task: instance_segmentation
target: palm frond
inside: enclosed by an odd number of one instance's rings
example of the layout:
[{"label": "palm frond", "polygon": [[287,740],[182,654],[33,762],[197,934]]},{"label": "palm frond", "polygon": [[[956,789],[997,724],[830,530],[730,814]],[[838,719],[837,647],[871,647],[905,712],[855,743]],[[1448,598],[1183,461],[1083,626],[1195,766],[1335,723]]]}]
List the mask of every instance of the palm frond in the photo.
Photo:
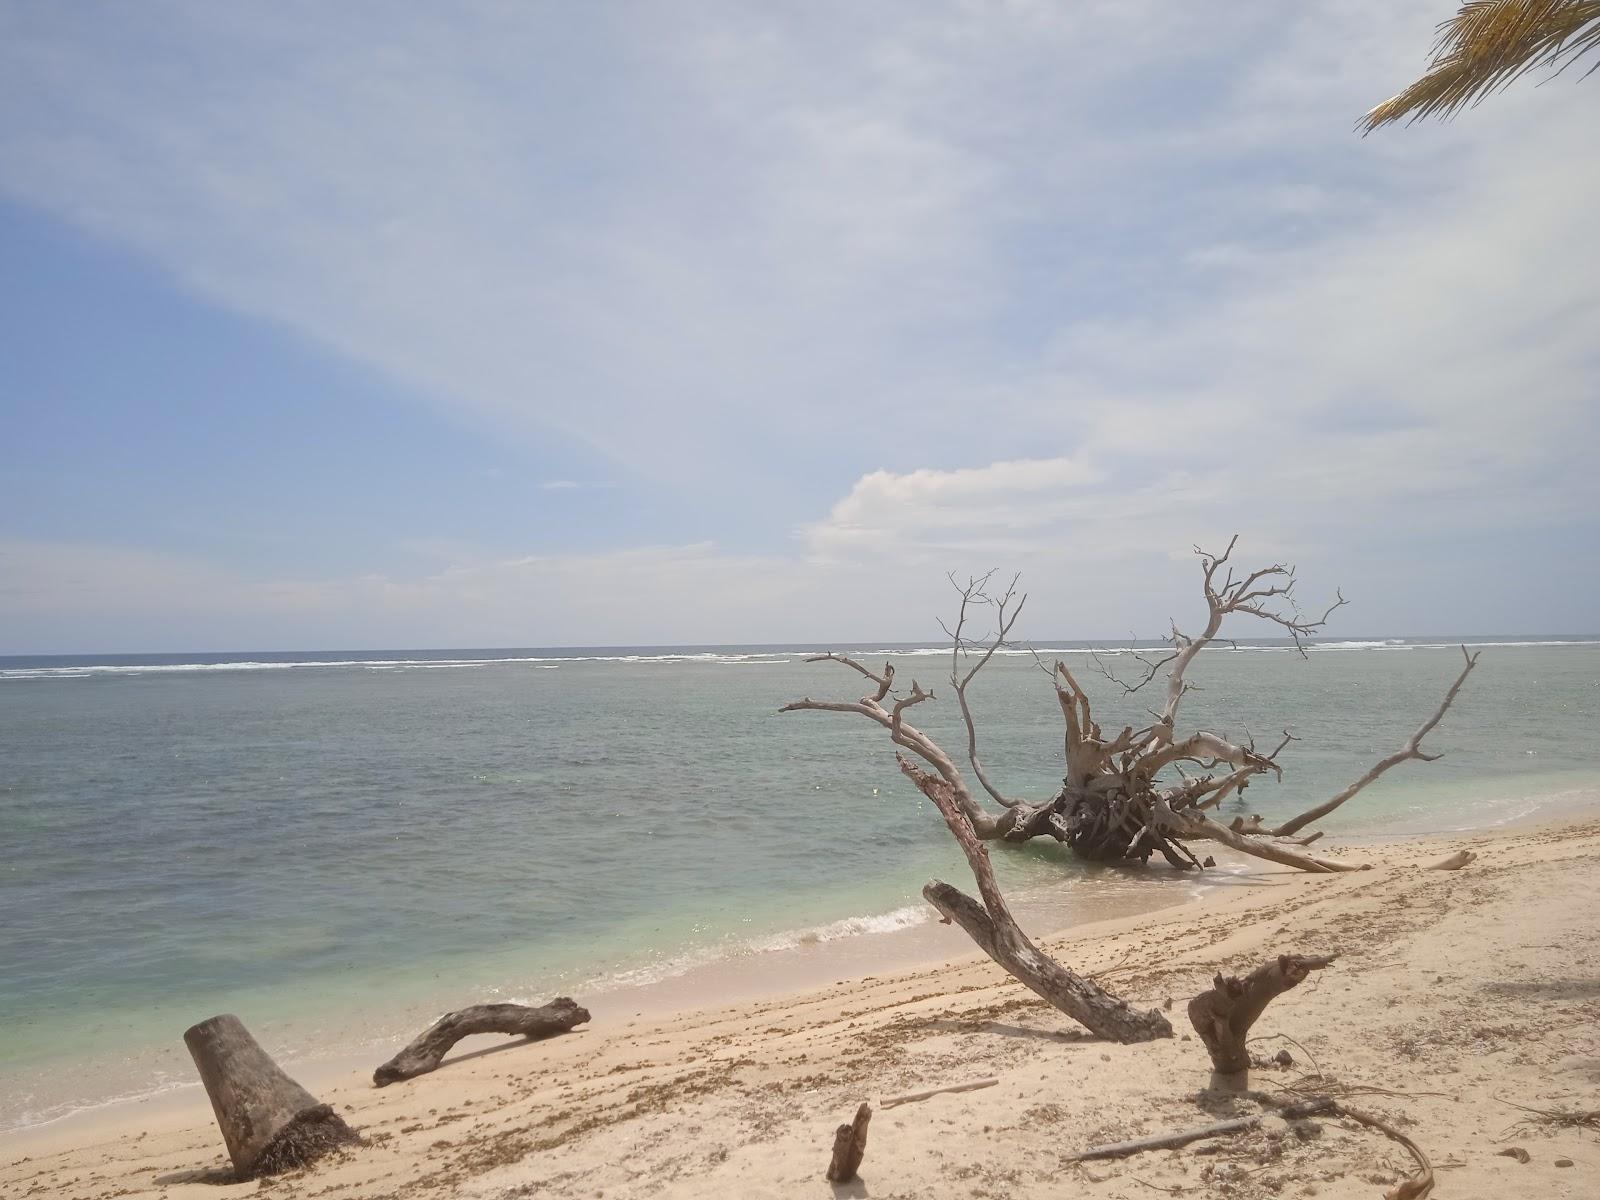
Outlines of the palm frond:
[{"label": "palm frond", "polygon": [[1600,47],[1600,0],[1471,0],[1440,26],[1429,70],[1406,90],[1370,110],[1357,125],[1364,134],[1403,118],[1409,123],[1431,116],[1447,117],[1514,82],[1529,71],[1542,66],[1564,68],[1578,58]]}]

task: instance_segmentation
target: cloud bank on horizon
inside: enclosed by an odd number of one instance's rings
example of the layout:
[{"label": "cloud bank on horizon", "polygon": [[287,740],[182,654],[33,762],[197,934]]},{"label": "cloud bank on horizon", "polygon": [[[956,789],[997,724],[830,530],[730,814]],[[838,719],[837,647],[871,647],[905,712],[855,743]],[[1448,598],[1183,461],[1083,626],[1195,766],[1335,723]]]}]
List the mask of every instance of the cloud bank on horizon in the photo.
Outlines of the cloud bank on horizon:
[{"label": "cloud bank on horizon", "polygon": [[1189,547],[1239,534],[1246,558],[1297,558],[1309,589],[1350,594],[1338,629],[1372,632],[1591,632],[1600,627],[1600,273],[1593,87],[1521,86],[1453,123],[1355,136],[1354,119],[1422,68],[1441,3],[1019,3],[462,5],[0,4],[0,246],[9,246],[0,388],[16,461],[0,494],[0,651],[768,642],[929,637],[949,602],[945,571],[1022,570],[1038,637],[1156,634],[1195,605]]}]

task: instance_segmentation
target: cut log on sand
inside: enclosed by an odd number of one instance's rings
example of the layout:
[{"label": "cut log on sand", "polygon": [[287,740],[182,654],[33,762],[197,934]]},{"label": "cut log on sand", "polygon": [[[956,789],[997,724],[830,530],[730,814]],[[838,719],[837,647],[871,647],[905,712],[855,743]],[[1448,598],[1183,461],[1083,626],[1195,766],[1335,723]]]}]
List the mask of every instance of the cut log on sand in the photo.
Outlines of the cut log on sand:
[{"label": "cut log on sand", "polygon": [[868,1128],[872,1114],[871,1104],[863,1102],[859,1107],[852,1122],[837,1127],[831,1159],[825,1177],[833,1183],[846,1183],[855,1178],[864,1157]]},{"label": "cut log on sand", "polygon": [[226,1013],[204,1021],[185,1031],[184,1038],[207,1092],[238,1178],[245,1180],[307,1165],[343,1145],[359,1143],[361,1139],[327,1104],[323,1104],[283,1072],[252,1037],[237,1017]]},{"label": "cut log on sand", "polygon": [[1248,1069],[1250,1061],[1246,1043],[1249,1030],[1273,999],[1302,982],[1312,971],[1324,968],[1334,961],[1334,956],[1285,955],[1252,971],[1246,978],[1215,976],[1213,987],[1190,1001],[1188,1011],[1191,1023],[1209,1052],[1215,1070],[1222,1074],[1234,1074]]},{"label": "cut log on sand", "polygon": [[505,1003],[477,1005],[446,1014],[390,1060],[376,1069],[372,1077],[378,1087],[434,1071],[452,1047],[464,1037],[489,1033],[509,1034],[537,1040],[563,1033],[590,1020],[589,1012],[567,997],[560,997],[544,1005],[536,1007]]}]

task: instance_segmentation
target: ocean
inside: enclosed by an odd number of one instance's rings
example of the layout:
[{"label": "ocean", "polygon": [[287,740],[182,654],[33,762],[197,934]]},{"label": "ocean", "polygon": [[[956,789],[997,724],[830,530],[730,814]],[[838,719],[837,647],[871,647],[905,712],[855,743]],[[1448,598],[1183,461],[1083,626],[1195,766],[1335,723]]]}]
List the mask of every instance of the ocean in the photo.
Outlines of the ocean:
[{"label": "ocean", "polygon": [[[436,1012],[485,999],[616,996],[721,961],[780,962],[847,940],[870,962],[875,938],[930,921],[918,889],[932,875],[966,886],[971,878],[936,813],[898,773],[884,732],[855,716],[777,711],[798,696],[856,698],[862,680],[834,663],[804,664],[810,646],[0,658],[0,1130],[48,1121],[85,1107],[193,1083],[180,1033],[197,1019],[232,1010],[288,1063],[358,1051],[419,1030]],[[1483,659],[1429,745],[1440,762],[1402,765],[1323,824],[1330,832],[1383,835],[1496,826],[1600,788],[1600,640],[1465,638]],[[1224,811],[1285,816],[1334,792],[1400,743],[1435,707],[1462,663],[1455,641],[1418,638],[1313,643],[1304,657],[1275,642],[1212,647],[1195,664],[1185,721],[1270,745],[1292,730],[1283,783],[1260,780]],[[1212,885],[1154,863],[1144,870],[1085,866],[1041,843],[994,849],[1002,879],[1038,931],[1188,895]],[[1029,653],[999,656],[972,687],[986,767],[1010,792],[1043,798],[1059,784],[1062,733],[1050,683]],[[964,745],[941,648],[881,646],[841,648],[915,677],[941,697],[913,715],[953,753]],[[1147,723],[1145,694],[1123,697],[1095,674],[1084,643],[1039,644],[1073,663],[1107,728]]]}]

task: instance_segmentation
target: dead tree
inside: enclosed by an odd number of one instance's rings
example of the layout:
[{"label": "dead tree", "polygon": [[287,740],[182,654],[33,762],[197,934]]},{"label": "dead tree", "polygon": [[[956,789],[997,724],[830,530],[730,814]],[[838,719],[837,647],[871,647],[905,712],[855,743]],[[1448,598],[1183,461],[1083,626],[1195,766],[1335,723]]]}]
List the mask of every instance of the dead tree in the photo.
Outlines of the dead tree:
[{"label": "dead tree", "polygon": [[208,1095],[238,1178],[246,1180],[306,1165],[343,1146],[360,1142],[360,1138],[329,1105],[323,1104],[282,1071],[253,1038],[236,1016],[224,1013],[189,1028],[183,1035]]},{"label": "dead tree", "polygon": [[[1164,697],[1150,724],[1107,734],[1095,719],[1088,694],[1063,660],[1047,668],[1063,719],[1065,772],[1060,790],[1041,801],[1008,796],[994,783],[979,754],[977,727],[967,696],[974,679],[1000,649],[1015,646],[1010,635],[1027,598],[1017,594],[1015,578],[1003,592],[988,591],[992,573],[959,586],[960,606],[952,634],[951,683],[967,734],[966,759],[979,785],[1001,811],[993,812],[972,795],[952,758],[902,719],[904,707],[934,698],[913,683],[911,696],[895,701],[892,664],[877,675],[854,661],[830,654],[811,661],[840,661],[877,684],[875,692],[855,702],[801,700],[785,708],[857,713],[882,725],[897,744],[933,771],[975,839],[1021,841],[1044,835],[1065,843],[1080,857],[1101,862],[1146,862],[1155,853],[1180,870],[1203,868],[1188,842],[1212,840],[1248,855],[1314,873],[1360,869],[1357,864],[1315,856],[1304,849],[1321,834],[1295,835],[1328,815],[1402,761],[1436,759],[1420,747],[1423,739],[1443,718],[1478,659],[1463,649],[1465,664],[1433,714],[1396,750],[1330,799],[1273,828],[1254,818],[1223,825],[1210,812],[1265,773],[1281,778],[1280,754],[1293,739],[1288,733],[1270,753],[1207,730],[1179,731],[1180,705],[1192,687],[1188,674],[1200,652],[1215,641],[1229,617],[1249,617],[1280,628],[1304,655],[1303,639],[1321,629],[1331,613],[1346,602],[1341,594],[1318,616],[1304,616],[1294,602],[1295,568],[1278,563],[1239,575],[1229,563],[1238,537],[1219,555],[1198,550],[1207,615],[1203,630],[1191,637],[1173,625],[1167,652],[1157,657],[1134,652],[1141,671],[1132,681],[1117,677],[1097,654],[1093,662],[1126,695],[1137,693],[1164,675]],[[976,640],[966,633],[970,621],[981,609],[993,610],[993,635]]]}]

